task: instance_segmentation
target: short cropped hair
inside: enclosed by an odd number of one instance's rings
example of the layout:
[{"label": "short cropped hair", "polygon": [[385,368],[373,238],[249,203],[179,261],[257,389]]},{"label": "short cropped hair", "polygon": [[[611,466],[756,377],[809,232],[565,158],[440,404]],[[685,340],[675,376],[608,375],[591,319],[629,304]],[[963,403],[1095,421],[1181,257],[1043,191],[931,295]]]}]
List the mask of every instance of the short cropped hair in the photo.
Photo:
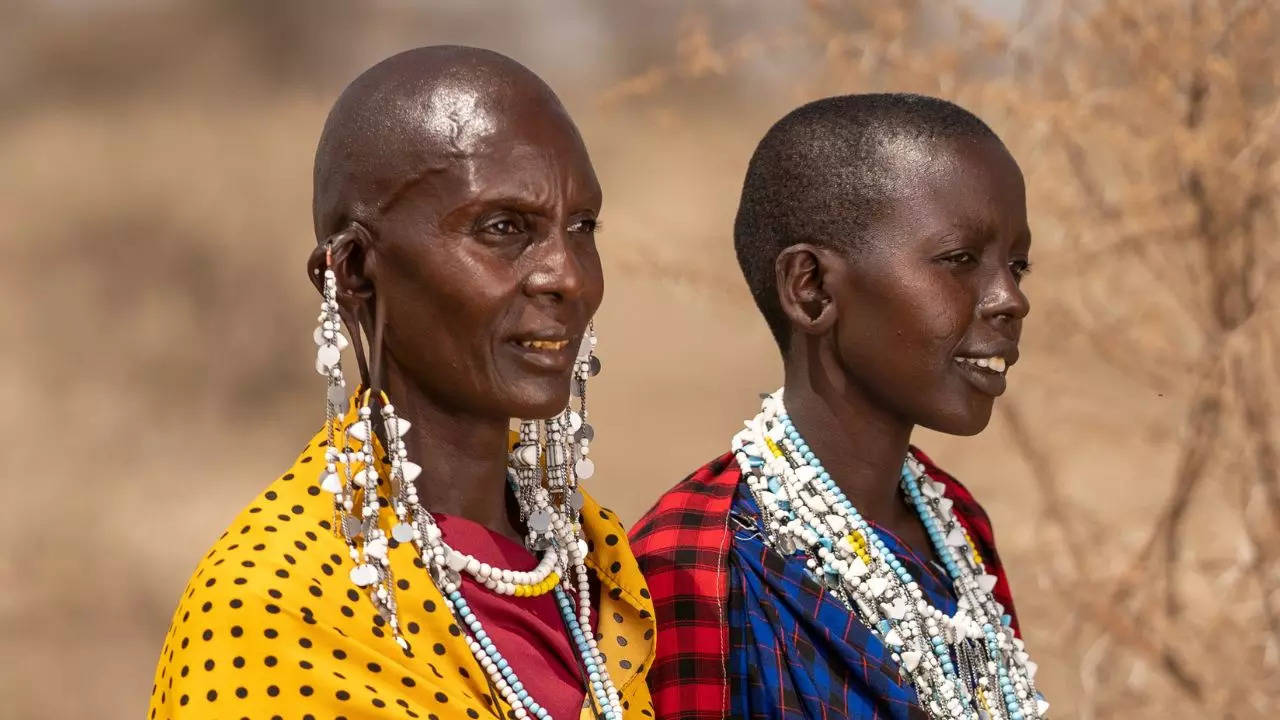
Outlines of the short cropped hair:
[{"label": "short cropped hair", "polygon": [[865,239],[866,230],[907,181],[894,157],[937,140],[998,137],[981,119],[955,104],[938,98],[902,93],[844,95],[818,100],[797,108],[774,124],[757,146],[747,169],[734,229],[735,252],[752,295],[781,350],[786,352],[790,328],[779,301],[775,273],[775,262],[785,248],[801,243],[852,251]]}]

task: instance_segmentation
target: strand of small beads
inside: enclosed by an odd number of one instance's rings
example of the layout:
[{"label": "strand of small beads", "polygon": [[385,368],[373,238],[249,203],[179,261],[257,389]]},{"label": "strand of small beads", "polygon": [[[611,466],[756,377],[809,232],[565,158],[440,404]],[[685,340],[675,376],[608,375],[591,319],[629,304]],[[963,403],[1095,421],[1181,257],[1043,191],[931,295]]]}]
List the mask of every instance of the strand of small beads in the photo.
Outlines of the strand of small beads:
[{"label": "strand of small beads", "polygon": [[[470,608],[461,590],[460,573],[467,572],[483,584],[505,594],[531,596],[554,591],[568,631],[577,646],[585,677],[603,717],[609,720],[622,720],[620,701],[589,627],[590,597],[589,575],[585,563],[585,544],[576,523],[552,509],[549,494],[543,487],[533,490],[534,513],[547,513],[552,520],[547,532],[540,535],[546,542],[541,563],[533,572],[518,574],[511,570],[493,568],[471,556],[456,551],[445,544],[433,522],[415,538],[421,556],[461,625],[466,630],[469,647],[517,718],[550,718],[548,711],[533,698],[485,631],[479,619]],[[410,509],[421,527],[429,513],[420,505],[416,504]],[[576,579],[579,592],[576,604],[566,590],[570,576]],[[560,573],[562,567],[570,568],[570,573]]]},{"label": "strand of small beads", "polygon": [[[412,481],[422,470],[409,460],[403,439],[410,423],[396,416],[394,408],[384,397],[381,415],[386,436],[395,523],[389,536],[399,542],[414,543],[432,579],[463,629],[468,647],[516,718],[550,719],[550,713],[534,699],[494,643],[462,594],[461,575],[467,573],[488,589],[504,595],[528,597],[554,592],[567,629],[577,648],[584,677],[600,715],[608,720],[622,720],[621,702],[590,628],[590,583],[585,561],[587,547],[575,518],[568,518],[556,510],[545,487],[530,487],[522,514],[545,525],[540,532],[532,531],[526,544],[533,552],[541,552],[540,564],[529,572],[494,567],[445,544],[439,525],[419,500]],[[330,446],[333,463],[322,475],[322,482],[333,472],[327,488],[341,494],[350,526],[345,532],[354,566],[350,577],[356,585],[368,588],[379,611],[386,618],[397,644],[408,650],[408,642],[400,633],[388,549],[388,536],[377,524],[379,471],[374,459],[372,415],[366,394],[355,419],[337,439],[345,445],[354,440],[360,449],[341,453]],[[523,468],[518,457],[509,460],[508,476],[515,479]],[[351,479],[349,484],[341,482],[341,474]]]},{"label": "strand of small beads", "polygon": [[761,512],[769,544],[784,555],[803,550],[807,570],[858,617],[884,645],[916,690],[922,707],[936,720],[1039,720],[1047,714],[1048,704],[1033,686],[1036,667],[1009,626],[1010,619],[991,593],[997,579],[987,573],[944,493],[945,487],[928,478],[917,459],[907,456],[900,479],[952,579],[958,598],[956,614],[949,616],[930,604],[911,575],[838,487],[786,415],[781,390],[765,399],[760,413],[734,438],[733,449]]}]

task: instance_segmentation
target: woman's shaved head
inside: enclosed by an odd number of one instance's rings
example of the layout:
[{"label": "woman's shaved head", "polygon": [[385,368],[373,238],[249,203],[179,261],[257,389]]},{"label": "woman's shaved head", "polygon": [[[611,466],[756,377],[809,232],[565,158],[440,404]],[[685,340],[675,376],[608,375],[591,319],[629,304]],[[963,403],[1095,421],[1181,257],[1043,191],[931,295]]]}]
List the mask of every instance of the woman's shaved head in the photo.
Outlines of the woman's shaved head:
[{"label": "woman's shaved head", "polygon": [[451,162],[465,159],[480,149],[486,138],[530,112],[555,115],[571,128],[573,124],[553,91],[533,72],[506,56],[488,50],[459,46],[429,46],[406,51],[384,60],[357,77],[338,98],[325,123],[315,158],[313,209],[316,236],[320,242],[353,221],[368,225],[398,201],[405,191],[427,176],[449,169]]}]

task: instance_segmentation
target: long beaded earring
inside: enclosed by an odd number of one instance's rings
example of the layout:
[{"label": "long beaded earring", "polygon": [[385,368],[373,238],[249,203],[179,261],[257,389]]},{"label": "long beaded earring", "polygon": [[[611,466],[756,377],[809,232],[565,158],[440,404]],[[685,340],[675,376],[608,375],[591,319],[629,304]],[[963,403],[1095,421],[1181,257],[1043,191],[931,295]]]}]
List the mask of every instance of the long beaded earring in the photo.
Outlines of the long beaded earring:
[{"label": "long beaded earring", "polygon": [[591,478],[595,471],[594,461],[589,457],[590,445],[596,435],[589,421],[587,398],[587,385],[589,378],[599,375],[601,364],[595,352],[598,341],[593,322],[591,322],[580,346],[571,383],[571,395],[578,399],[578,410],[567,409],[565,414],[573,450],[571,480],[562,499],[562,510],[575,518],[584,501],[578,489],[578,481]]},{"label": "long beaded earring", "polygon": [[542,465],[541,423],[533,420],[523,420],[520,425],[518,441],[511,453],[511,472],[510,479],[513,483],[521,520],[525,522],[529,532],[528,545],[534,548],[544,548],[551,544],[554,518],[551,511],[548,492],[543,482]]},{"label": "long beaded earring", "polygon": [[337,298],[336,276],[332,268],[332,245],[326,247],[322,289],[322,303],[313,337],[317,347],[315,370],[326,379],[325,415],[326,419],[326,439],[325,466],[319,477],[319,486],[334,495],[334,530],[340,532],[352,507],[352,495],[350,485],[344,478],[350,478],[349,472],[344,475],[339,472],[339,464],[348,464],[346,453],[340,450],[336,441],[347,404],[346,387],[341,364],[341,352],[350,344],[342,332],[342,325]]},{"label": "long beaded earring", "polygon": [[[362,392],[355,420],[347,427],[342,427],[348,404],[346,384],[341,365],[341,352],[351,344],[342,333],[342,320],[337,299],[337,281],[333,267],[333,241],[326,245],[321,310],[313,337],[317,345],[316,371],[327,379],[325,466],[319,476],[319,486],[334,495],[334,530],[344,538],[353,564],[349,579],[358,587],[369,588],[376,608],[389,624],[398,643],[407,650],[407,642],[399,635],[393,577],[388,556],[388,538],[377,522],[380,505],[377,491],[379,482],[374,453],[373,394],[369,387]],[[413,536],[405,521],[407,505],[418,502],[412,481],[422,469],[406,459],[403,437],[409,426],[409,422],[398,418],[385,394],[379,393],[393,479],[398,523],[392,531],[397,541],[411,541]],[[360,446],[352,450],[353,440]]]}]

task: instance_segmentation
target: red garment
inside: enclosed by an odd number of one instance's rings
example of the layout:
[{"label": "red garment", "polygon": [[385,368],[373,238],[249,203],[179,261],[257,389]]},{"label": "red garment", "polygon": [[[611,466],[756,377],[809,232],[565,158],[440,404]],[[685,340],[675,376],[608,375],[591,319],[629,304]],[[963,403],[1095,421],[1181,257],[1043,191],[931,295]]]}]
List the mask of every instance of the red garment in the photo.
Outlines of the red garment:
[{"label": "red garment", "polygon": [[[729,649],[727,609],[729,588],[727,562],[731,540],[730,510],[742,472],[732,453],[727,453],[701,468],[667,492],[631,531],[631,544],[651,591],[659,628],[656,657],[648,678],[658,720],[721,720],[729,714],[729,689],[726,666]],[[1016,633],[1017,621],[1006,577],[996,552],[989,518],[962,484],[935,466],[919,449],[911,448],[932,479],[946,485],[946,496],[954,501],[953,510],[983,558],[986,571],[998,578],[993,594],[1011,616]]]},{"label": "red garment", "polygon": [[[553,593],[535,597],[517,597],[500,595],[489,590],[464,573],[462,594],[497,648],[535,700],[550,712],[552,718],[579,718],[586,695],[577,650],[568,634]],[[460,517],[434,514],[446,542],[455,549],[496,567],[527,571],[534,569],[539,561],[525,547],[474,522]]]}]

